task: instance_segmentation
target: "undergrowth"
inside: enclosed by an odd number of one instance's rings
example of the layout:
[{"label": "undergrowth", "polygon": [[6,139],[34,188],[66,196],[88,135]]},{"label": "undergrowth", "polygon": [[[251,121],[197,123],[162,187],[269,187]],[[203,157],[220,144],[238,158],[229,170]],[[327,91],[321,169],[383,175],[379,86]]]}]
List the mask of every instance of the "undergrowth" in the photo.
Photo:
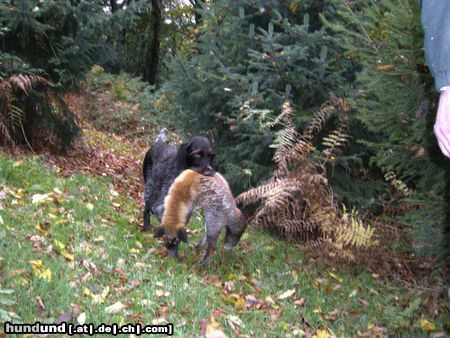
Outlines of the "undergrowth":
[{"label": "undergrowth", "polygon": [[85,117],[97,128],[135,137],[153,130],[159,126],[163,126],[169,129],[173,129],[173,106],[169,104],[167,94],[156,92],[154,87],[149,85],[140,78],[133,77],[126,73],[114,74],[106,73],[100,66],[94,66],[86,77],[84,90],[90,93],[93,99],[89,102],[87,112],[84,113]]}]

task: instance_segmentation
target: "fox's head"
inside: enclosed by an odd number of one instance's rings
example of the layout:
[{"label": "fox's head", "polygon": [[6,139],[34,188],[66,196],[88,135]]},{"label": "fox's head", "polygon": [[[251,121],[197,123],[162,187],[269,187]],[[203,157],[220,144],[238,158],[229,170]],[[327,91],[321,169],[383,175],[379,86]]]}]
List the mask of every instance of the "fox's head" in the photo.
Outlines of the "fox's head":
[{"label": "fox's head", "polygon": [[187,233],[185,228],[180,228],[175,234],[166,233],[164,227],[158,227],[155,232],[153,236],[155,238],[159,238],[163,237],[165,247],[168,249],[170,257],[178,257],[178,247],[181,241],[182,242],[188,243],[188,238]]}]

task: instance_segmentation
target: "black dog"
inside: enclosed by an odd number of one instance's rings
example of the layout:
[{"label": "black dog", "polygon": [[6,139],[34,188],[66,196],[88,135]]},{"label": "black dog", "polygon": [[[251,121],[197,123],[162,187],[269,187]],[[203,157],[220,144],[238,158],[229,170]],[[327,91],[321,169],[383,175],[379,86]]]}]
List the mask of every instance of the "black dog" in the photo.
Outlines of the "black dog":
[{"label": "black dog", "polygon": [[147,151],[143,164],[144,188],[144,197],[145,207],[143,215],[144,219],[144,231],[151,231],[150,218],[150,213],[155,214],[160,223],[164,210],[164,200],[168,192],[171,185],[177,176],[185,169],[191,169],[206,176],[211,176],[215,174],[212,163],[215,155],[210,142],[207,138],[199,136],[192,137],[189,141],[181,145],[178,150],[167,144],[167,131],[164,127],[155,140],[155,144]]}]

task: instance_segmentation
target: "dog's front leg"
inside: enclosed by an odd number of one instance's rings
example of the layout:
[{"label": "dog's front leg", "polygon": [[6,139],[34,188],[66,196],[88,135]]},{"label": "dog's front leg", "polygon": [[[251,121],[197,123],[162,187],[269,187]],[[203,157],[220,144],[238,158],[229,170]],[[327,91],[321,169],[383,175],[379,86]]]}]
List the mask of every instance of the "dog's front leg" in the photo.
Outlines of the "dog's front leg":
[{"label": "dog's front leg", "polygon": [[146,201],[143,214],[144,224],[144,232],[149,232],[151,229],[150,218],[151,212],[151,208],[150,203],[147,203]]}]

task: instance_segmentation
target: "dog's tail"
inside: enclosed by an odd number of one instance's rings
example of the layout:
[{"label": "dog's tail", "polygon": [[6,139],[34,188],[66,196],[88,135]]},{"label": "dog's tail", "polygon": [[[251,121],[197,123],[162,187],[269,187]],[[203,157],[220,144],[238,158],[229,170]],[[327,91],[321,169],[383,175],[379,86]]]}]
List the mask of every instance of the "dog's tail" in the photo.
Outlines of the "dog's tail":
[{"label": "dog's tail", "polygon": [[[144,182],[148,181],[147,180],[148,171],[152,171],[151,170],[153,164],[152,157],[152,153],[153,145],[147,152],[144,159],[143,166],[143,170]],[[155,139],[155,144],[160,143],[167,143],[168,139],[167,136],[167,132],[168,132],[166,128],[162,128]]]},{"label": "dog's tail", "polygon": [[167,132],[168,132],[166,128],[162,128],[159,132],[156,138],[155,139],[155,143],[162,142],[167,142],[168,140],[167,136]]}]

